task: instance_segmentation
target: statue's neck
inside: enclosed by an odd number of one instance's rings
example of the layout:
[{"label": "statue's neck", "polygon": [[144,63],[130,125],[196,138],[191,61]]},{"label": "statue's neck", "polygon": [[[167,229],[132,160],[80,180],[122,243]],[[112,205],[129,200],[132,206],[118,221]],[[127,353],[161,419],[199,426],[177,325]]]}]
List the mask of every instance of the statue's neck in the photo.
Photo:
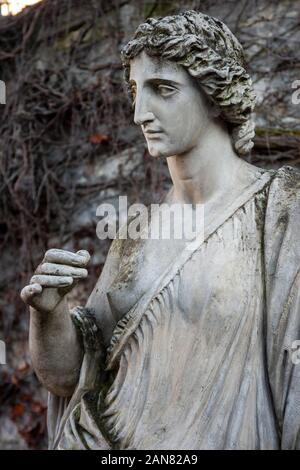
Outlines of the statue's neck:
[{"label": "statue's neck", "polygon": [[237,173],[243,161],[236,154],[233,149],[231,139],[226,129],[222,126],[216,124],[208,129],[201,135],[199,140],[189,151],[184,154],[171,156],[167,158],[168,165],[173,184],[173,202],[184,203],[207,203],[223,192],[228,190],[234,182]]}]

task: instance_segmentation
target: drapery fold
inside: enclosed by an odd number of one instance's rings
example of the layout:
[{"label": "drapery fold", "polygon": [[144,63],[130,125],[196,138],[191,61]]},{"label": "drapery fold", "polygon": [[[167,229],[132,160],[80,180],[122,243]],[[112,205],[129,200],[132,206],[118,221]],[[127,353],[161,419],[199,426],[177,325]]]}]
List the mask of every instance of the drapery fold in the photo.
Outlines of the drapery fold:
[{"label": "drapery fold", "polygon": [[70,449],[84,448],[97,449],[111,448],[172,449],[256,449],[299,448],[300,402],[300,368],[291,361],[291,348],[294,340],[300,339],[299,279],[300,247],[299,173],[287,166],[275,172],[261,172],[256,182],[249,187],[206,228],[204,240],[196,240],[192,248],[184,250],[153,285],[117,323],[109,310],[105,290],[111,283],[115,274],[110,268],[110,255],[107,260],[101,294],[87,305],[94,305],[97,321],[101,326],[101,310],[105,324],[107,352],[105,379],[99,379],[105,368],[100,351],[87,351],[81,370],[81,377],[70,408],[70,400],[51,397],[48,413],[52,420],[51,435],[56,434],[53,448]]}]

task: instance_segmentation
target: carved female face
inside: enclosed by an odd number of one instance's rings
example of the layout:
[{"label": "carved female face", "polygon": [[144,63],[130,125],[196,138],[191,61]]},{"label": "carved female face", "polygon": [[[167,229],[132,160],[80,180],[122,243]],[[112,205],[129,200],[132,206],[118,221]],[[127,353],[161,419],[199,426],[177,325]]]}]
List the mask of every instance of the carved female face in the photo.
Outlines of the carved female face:
[{"label": "carved female face", "polygon": [[164,61],[148,56],[144,51],[130,62],[130,84],[134,100],[135,111],[134,116],[135,123],[141,126],[148,145],[149,153],[155,157],[166,157],[184,154],[198,145],[212,118],[207,100],[195,81],[182,66],[170,61]]}]

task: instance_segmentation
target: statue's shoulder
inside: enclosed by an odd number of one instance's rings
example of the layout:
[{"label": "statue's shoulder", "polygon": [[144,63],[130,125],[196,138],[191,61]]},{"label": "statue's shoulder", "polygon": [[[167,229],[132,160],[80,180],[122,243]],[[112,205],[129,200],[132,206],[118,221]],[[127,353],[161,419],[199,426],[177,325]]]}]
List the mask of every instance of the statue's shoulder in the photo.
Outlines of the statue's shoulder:
[{"label": "statue's shoulder", "polygon": [[284,166],[279,169],[273,172],[273,176],[271,184],[271,189],[274,193],[274,191],[278,191],[280,196],[286,194],[286,197],[290,197],[299,195],[300,187],[300,170],[294,167],[290,166]]},{"label": "statue's shoulder", "polygon": [[289,190],[294,188],[295,190],[299,190],[300,182],[300,171],[298,168],[286,165],[285,165],[274,172],[274,180],[277,181],[280,186],[283,186],[283,188]]},{"label": "statue's shoulder", "polygon": [[109,251],[109,255],[114,255],[121,259],[126,258],[127,263],[133,254],[140,251],[141,245],[143,245],[143,241],[139,238],[135,239],[131,238],[130,233],[130,225],[134,220],[138,218],[138,214],[133,216],[128,216],[126,221],[119,229],[116,236],[113,240]]},{"label": "statue's shoulder", "polygon": [[281,214],[285,213],[294,214],[300,221],[300,172],[297,168],[290,166],[284,166],[279,169],[272,172],[271,180],[268,198],[268,208],[275,214]]}]

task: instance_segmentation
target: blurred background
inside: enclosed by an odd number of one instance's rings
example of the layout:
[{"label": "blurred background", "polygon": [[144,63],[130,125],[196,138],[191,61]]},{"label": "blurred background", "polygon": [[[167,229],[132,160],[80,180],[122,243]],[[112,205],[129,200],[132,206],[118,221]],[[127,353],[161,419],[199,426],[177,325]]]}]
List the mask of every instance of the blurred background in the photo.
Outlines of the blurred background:
[{"label": "blurred background", "polygon": [[1,255],[0,284],[0,340],[5,340],[7,353],[6,365],[0,365],[0,449],[43,449],[47,448],[46,427],[46,392],[40,386],[32,370],[28,350],[28,311],[19,298],[19,292],[28,281],[46,249],[54,247],[72,250],[87,249],[92,255],[89,278],[77,286],[70,299],[71,305],[84,304],[103,266],[109,245],[109,241],[100,241],[96,236],[96,207],[103,202],[118,203],[118,195],[128,195],[128,203],[139,202],[148,203],[158,201],[171,184],[165,163],[149,158],[141,131],[134,125],[131,107],[124,85],[120,56],[120,48],[130,37],[140,22],[151,16],[162,16],[190,9],[201,11],[225,21],[244,46],[249,72],[253,78],[257,97],[255,146],[248,160],[255,165],[265,168],[278,168],[284,164],[300,167],[300,93],[296,93],[300,86],[300,0],[186,0],[182,1],[104,0],[42,0],[0,1],[0,79],[6,84],[6,104],[0,104],[0,239]]}]

